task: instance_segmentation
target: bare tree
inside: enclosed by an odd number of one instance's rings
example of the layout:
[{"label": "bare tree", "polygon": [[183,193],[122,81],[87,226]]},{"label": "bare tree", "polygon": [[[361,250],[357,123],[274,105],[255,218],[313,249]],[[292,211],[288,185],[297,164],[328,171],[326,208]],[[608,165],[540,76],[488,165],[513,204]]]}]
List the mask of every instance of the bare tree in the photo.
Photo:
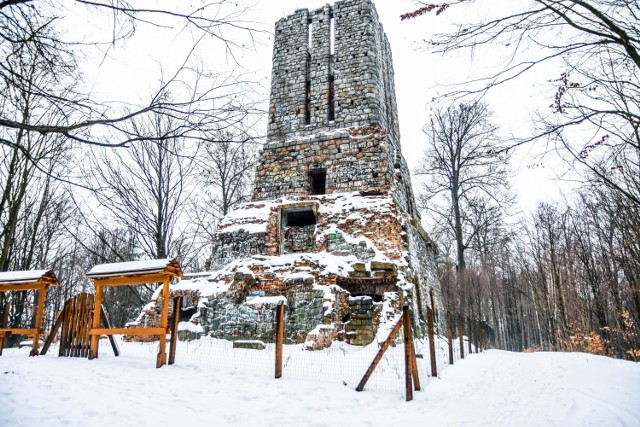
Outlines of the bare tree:
[{"label": "bare tree", "polygon": [[[74,90],[69,92],[64,86],[54,87],[31,84],[9,67],[5,66],[17,51],[28,49],[32,55],[39,55],[43,64],[56,64],[61,56],[75,60],[82,51],[97,46],[104,50],[101,60],[105,59],[108,51],[120,41],[134,36],[139,26],[151,26],[158,29],[170,30],[177,26],[177,31],[186,29],[192,32],[196,45],[204,40],[216,40],[233,62],[235,49],[247,41],[251,44],[255,30],[241,18],[245,8],[235,3],[220,1],[175,2],[159,8],[150,8],[135,1],[98,0],[94,1],[78,0],[71,2],[74,6],[85,7],[87,14],[93,12],[102,13],[113,22],[107,34],[93,34],[96,28],[90,28],[90,36],[75,40],[69,33],[50,31],[61,26],[69,4],[51,1],[14,0],[0,2],[0,32],[3,42],[0,48],[0,77],[15,90],[26,90],[41,97],[49,106],[54,107],[65,117],[65,121],[24,121],[0,110],[0,129],[30,131],[48,135],[55,134],[78,143],[112,147],[126,146],[139,140],[138,136],[127,132],[133,120],[144,121],[155,115],[164,115],[190,124],[183,137],[199,139],[200,135],[196,129],[205,127],[215,122],[231,127],[242,121],[247,112],[246,105],[242,105],[241,77],[233,76],[222,77],[203,71],[194,58],[196,46],[189,46],[184,53],[184,62],[182,66],[163,77],[157,89],[147,100],[136,105],[129,105],[117,99],[102,99],[88,91]],[[74,67],[55,75],[74,81],[82,80],[82,73]],[[22,148],[16,141],[8,138],[1,138],[0,144]]]},{"label": "bare tree", "polygon": [[[640,143],[640,79],[640,8],[637,1],[617,0],[534,0],[514,2],[504,9],[495,10],[490,1],[476,0],[459,0],[443,3],[422,2],[423,7],[401,17],[407,19],[426,14],[438,15],[449,12],[455,8],[469,8],[475,6],[489,12],[490,18],[457,23],[452,31],[431,36],[428,41],[433,50],[448,53],[467,49],[471,51],[484,46],[499,46],[507,51],[505,56],[497,59],[498,70],[495,74],[475,76],[468,85],[461,85],[448,95],[461,96],[479,93],[521,77],[549,61],[555,61],[565,68],[560,75],[548,77],[556,89],[548,110],[540,111],[533,136],[522,137],[521,143],[543,139],[558,143],[562,153],[568,156],[570,161],[588,169],[592,177],[622,194],[636,205],[640,204],[640,196],[637,183]],[[465,17],[478,16],[467,13]]]},{"label": "bare tree", "polygon": [[490,113],[486,105],[479,102],[468,104],[458,104],[434,112],[429,123],[424,129],[428,142],[422,162],[416,173],[423,181],[420,199],[423,208],[450,239],[455,242],[455,251],[458,271],[463,272],[466,267],[465,253],[479,237],[479,233],[485,233],[483,237],[488,239],[487,228],[499,221],[500,213],[505,211],[511,202],[508,192],[508,155],[497,135],[497,127],[490,122]]},{"label": "bare tree", "polygon": [[221,216],[225,216],[233,205],[248,200],[252,189],[254,169],[257,163],[257,143],[247,134],[236,135],[227,131],[219,131],[214,138],[210,138],[204,148],[204,156],[203,169],[205,182],[219,193],[212,201],[213,205],[217,207]]},{"label": "bare tree", "polygon": [[93,153],[88,172],[91,176],[92,184],[95,189],[93,193],[104,211],[105,221],[113,221],[123,228],[135,234],[137,247],[140,252],[151,258],[163,258],[169,256],[182,256],[187,254],[175,253],[180,247],[181,236],[178,231],[180,220],[188,194],[188,183],[192,158],[188,156],[182,141],[175,134],[175,123],[163,116],[156,116],[152,122],[134,122],[131,133],[139,135],[139,141],[125,149],[104,151],[100,155]]},{"label": "bare tree", "polygon": [[197,226],[194,228],[195,238],[199,243],[205,268],[209,268],[211,260],[210,252],[219,220],[227,214],[234,205],[250,200],[250,192],[253,187],[253,180],[257,158],[258,144],[248,131],[234,132],[223,129],[206,133],[206,139],[199,147],[199,151],[197,155],[200,186],[198,190],[196,200],[189,212],[190,221]]}]

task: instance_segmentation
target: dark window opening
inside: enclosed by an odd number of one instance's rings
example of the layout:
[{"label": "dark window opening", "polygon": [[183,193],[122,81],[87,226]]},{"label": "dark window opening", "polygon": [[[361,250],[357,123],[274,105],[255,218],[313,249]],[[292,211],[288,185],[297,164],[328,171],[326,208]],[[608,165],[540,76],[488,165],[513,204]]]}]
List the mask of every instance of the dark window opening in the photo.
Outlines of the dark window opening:
[{"label": "dark window opening", "polygon": [[305,124],[310,124],[311,118],[311,98],[310,94],[311,86],[311,82],[307,79],[305,86],[305,91],[306,95],[305,100]]},{"label": "dark window opening", "polygon": [[335,120],[335,100],[334,98],[335,94],[335,90],[334,77],[332,74],[329,78],[329,103],[328,116],[328,120],[331,121]]},{"label": "dark window opening", "polygon": [[311,190],[311,194],[316,195],[321,195],[326,193],[326,170],[314,170],[309,173],[310,182]]},{"label": "dark window opening", "polygon": [[300,208],[285,210],[283,212],[283,225],[286,227],[303,227],[311,225],[315,225],[317,222],[316,217],[310,206],[305,208]]}]

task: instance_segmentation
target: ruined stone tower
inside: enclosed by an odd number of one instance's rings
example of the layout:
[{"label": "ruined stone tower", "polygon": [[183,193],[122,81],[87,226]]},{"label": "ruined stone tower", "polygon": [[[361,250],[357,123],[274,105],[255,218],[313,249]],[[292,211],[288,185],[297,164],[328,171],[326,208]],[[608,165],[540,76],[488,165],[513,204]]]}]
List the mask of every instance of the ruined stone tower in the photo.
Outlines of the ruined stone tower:
[{"label": "ruined stone tower", "polygon": [[[388,41],[371,1],[343,1],[314,11],[300,10],[276,23],[269,117],[268,139],[257,175],[254,200],[272,199],[279,196],[358,191],[369,193],[396,191],[396,199],[409,214],[415,215],[407,168],[401,155],[391,53]],[[355,137],[371,136],[366,143]]]},{"label": "ruined stone tower", "polygon": [[252,201],[236,207],[219,225],[212,264],[219,271],[210,278],[219,290],[204,303],[200,317],[205,333],[221,338],[268,338],[272,331],[271,306],[280,298],[287,298],[287,335],[290,340],[310,343],[311,348],[321,348],[337,338],[358,346],[371,343],[378,327],[398,314],[402,301],[408,299],[412,305],[418,334],[423,326],[428,305],[437,309],[442,296],[435,273],[435,247],[421,226],[411,187],[409,171],[401,153],[391,51],[372,0],[343,0],[313,11],[301,10],[276,22],[267,141],[260,154]]}]

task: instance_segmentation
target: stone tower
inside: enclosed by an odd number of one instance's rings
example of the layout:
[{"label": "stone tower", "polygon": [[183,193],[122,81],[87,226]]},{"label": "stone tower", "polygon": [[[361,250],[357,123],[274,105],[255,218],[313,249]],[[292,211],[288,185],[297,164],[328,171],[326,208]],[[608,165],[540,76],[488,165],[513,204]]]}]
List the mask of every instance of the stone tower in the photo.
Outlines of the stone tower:
[{"label": "stone tower", "polygon": [[[401,154],[391,52],[387,39],[372,1],[351,0],[338,2],[313,11],[300,10],[276,23],[267,144],[258,169],[253,200],[273,199],[278,196],[358,191],[370,194],[393,191],[406,212],[415,217],[408,170]],[[372,136],[364,145],[357,137]],[[295,171],[285,175],[281,171]]]},{"label": "stone tower", "polygon": [[[409,171],[401,152],[391,53],[388,41],[371,0],[343,0],[313,11],[302,9],[276,23],[267,141],[260,154],[252,201],[236,207],[218,226],[212,263],[218,272],[210,278],[223,291],[207,301],[200,317],[205,331],[216,337],[255,337],[255,319],[266,319],[257,329],[268,338],[272,322],[264,313],[251,315],[258,305],[263,311],[279,297],[287,300],[287,336],[293,341],[330,343],[334,339],[344,339],[354,345],[366,345],[372,341],[378,327],[398,313],[402,301],[408,299],[412,303],[417,333],[423,327],[428,305],[438,310],[441,294],[435,271],[435,246],[421,227],[411,187]],[[244,314],[231,321],[229,317],[235,310]],[[330,336],[315,340],[320,333]]]}]

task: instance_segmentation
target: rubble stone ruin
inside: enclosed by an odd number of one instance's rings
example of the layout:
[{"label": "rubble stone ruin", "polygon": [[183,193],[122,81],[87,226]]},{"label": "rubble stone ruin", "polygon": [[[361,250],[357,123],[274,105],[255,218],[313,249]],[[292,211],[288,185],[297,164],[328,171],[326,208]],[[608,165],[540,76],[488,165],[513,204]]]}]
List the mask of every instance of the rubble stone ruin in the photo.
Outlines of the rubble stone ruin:
[{"label": "rubble stone ruin", "polygon": [[390,46],[371,0],[343,0],[313,11],[302,9],[276,23],[267,141],[260,154],[252,201],[236,207],[219,225],[212,261],[216,273],[204,281],[184,282],[172,292],[189,294],[200,310],[190,319],[201,326],[200,332],[219,338],[273,340],[275,305],[286,299],[286,339],[290,342],[304,342],[308,349],[324,348],[338,338],[356,346],[371,343],[380,324],[397,318],[404,300],[410,301],[417,336],[425,332],[427,308],[440,305],[441,294],[435,271],[436,248],[420,224],[420,217],[415,205],[408,168],[401,151]]}]

